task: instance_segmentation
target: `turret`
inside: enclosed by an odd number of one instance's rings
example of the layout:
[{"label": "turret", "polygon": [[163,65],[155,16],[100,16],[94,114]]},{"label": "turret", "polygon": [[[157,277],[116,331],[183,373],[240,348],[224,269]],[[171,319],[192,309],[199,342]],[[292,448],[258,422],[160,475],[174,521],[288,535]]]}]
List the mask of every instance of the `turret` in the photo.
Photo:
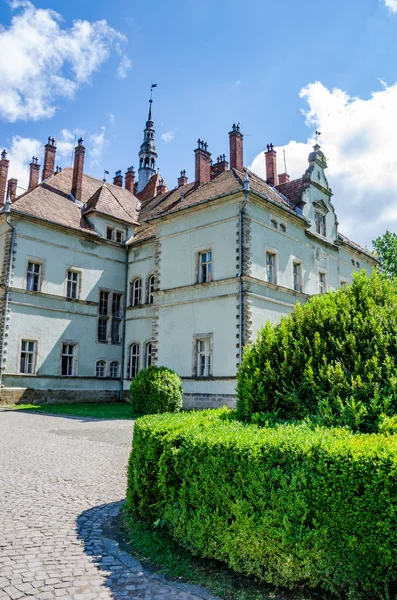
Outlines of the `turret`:
[{"label": "turret", "polygon": [[[149,102],[149,111],[148,118],[144,132],[144,139],[140,149],[139,156],[138,182],[137,193],[141,192],[144,189],[151,178],[156,172],[156,164],[157,156],[154,138],[155,131],[154,128],[154,123],[152,119],[152,88],[151,90],[151,96]],[[153,84],[151,88],[156,87]]]}]

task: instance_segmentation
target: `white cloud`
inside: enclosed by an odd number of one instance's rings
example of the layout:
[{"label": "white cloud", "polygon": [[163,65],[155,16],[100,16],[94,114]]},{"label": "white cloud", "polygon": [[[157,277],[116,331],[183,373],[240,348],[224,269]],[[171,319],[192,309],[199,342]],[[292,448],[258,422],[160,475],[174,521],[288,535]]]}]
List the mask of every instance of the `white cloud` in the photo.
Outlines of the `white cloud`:
[{"label": "white cloud", "polygon": [[87,147],[90,159],[90,165],[93,166],[98,165],[101,161],[105,149],[108,143],[108,141],[105,136],[105,128],[106,127],[102,126],[100,132],[91,134],[88,139],[89,143]]},{"label": "white cloud", "polygon": [[106,20],[92,22],[75,20],[70,28],[65,27],[59,14],[49,9],[38,9],[28,0],[12,0],[11,8],[17,11],[9,27],[0,29],[0,56],[8,58],[0,61],[0,118],[13,122],[19,119],[34,120],[51,116],[56,112],[56,97],[72,98],[81,84],[89,82],[93,73],[98,70],[109,56],[113,45],[120,57],[119,76],[125,77],[131,61],[124,55],[125,37],[107,24]]},{"label": "white cloud", "polygon": [[18,179],[18,188],[17,193],[20,194],[28,187],[29,175],[29,170],[28,166],[31,161],[33,156],[40,157],[42,150],[42,145],[40,141],[30,138],[23,138],[19,136],[14,136],[7,157],[10,161],[8,177]]},{"label": "white cloud", "polygon": [[110,112],[111,113],[107,113],[107,115],[106,115],[111,125],[112,123],[112,126],[115,122],[115,118],[114,114]]},{"label": "white cloud", "polygon": [[174,135],[172,131],[167,131],[161,135],[161,139],[167,143],[171,141],[174,137]]},{"label": "white cloud", "polygon": [[383,0],[385,1],[385,5],[388,7],[391,12],[397,12],[397,0]]},{"label": "white cloud", "polygon": [[[305,112],[307,126],[313,131],[317,128],[321,133],[320,142],[328,160],[327,178],[334,193],[333,201],[339,218],[341,231],[358,242],[370,244],[373,239],[387,228],[397,231],[397,153],[395,147],[395,141],[397,137],[397,84],[389,86],[383,83],[383,89],[374,93],[367,99],[353,98],[340,89],[328,90],[320,81],[309,85],[301,91],[300,95],[307,101],[309,109]],[[307,167],[307,156],[315,140],[310,139],[305,143],[293,140],[285,145],[288,170],[293,178],[301,176]],[[252,169],[263,176],[265,175],[264,156],[262,152],[253,160]],[[284,172],[282,147],[278,147],[278,172]]]}]

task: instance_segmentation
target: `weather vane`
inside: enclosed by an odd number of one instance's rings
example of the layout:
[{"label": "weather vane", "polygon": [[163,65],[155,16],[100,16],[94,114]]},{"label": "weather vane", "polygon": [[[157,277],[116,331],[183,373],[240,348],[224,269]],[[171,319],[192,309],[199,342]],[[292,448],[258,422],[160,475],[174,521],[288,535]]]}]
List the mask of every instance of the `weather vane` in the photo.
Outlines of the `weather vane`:
[{"label": "weather vane", "polygon": [[152,102],[152,96],[153,88],[156,88],[157,87],[157,83],[153,84],[151,84],[150,95],[150,102]]},{"label": "weather vane", "polygon": [[321,132],[317,130],[315,132],[316,146],[318,143],[318,138],[321,134]]}]

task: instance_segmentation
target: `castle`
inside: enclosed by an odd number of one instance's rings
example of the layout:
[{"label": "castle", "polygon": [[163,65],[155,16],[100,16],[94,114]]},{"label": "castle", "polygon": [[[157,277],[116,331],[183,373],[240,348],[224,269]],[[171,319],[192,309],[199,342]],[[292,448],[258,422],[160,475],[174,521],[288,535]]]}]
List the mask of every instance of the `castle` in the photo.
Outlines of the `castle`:
[{"label": "castle", "polygon": [[50,137],[45,147],[42,173],[36,157],[31,162],[28,190],[17,197],[17,180],[7,179],[9,162],[5,150],[0,159],[0,257],[1,261],[0,336],[0,399],[4,402],[19,402],[118,399],[127,393],[131,380],[140,369],[154,363],[172,368],[183,378],[185,408],[235,404],[236,373],[244,346],[256,338],[257,332],[267,319],[276,322],[312,295],[332,290],[351,282],[354,271],[364,269],[369,273],[378,261],[367,251],[338,232],[338,222],[325,172],[326,158],[317,143],[308,158],[308,167],[301,178],[291,181],[287,173],[277,174],[276,151],[271,143],[265,152],[266,181],[243,166],[243,136],[239,126],[234,124],[229,134],[229,163],[223,153],[213,162],[206,142],[199,140],[195,151],[195,179],[190,183],[183,169],[175,187],[168,189],[158,170],[151,102],[140,152],[137,181],[132,167],[128,168],[124,178],[119,170],[110,184],[84,173],[85,146],[80,138],[74,152],[74,167],[56,168],[56,141]]}]

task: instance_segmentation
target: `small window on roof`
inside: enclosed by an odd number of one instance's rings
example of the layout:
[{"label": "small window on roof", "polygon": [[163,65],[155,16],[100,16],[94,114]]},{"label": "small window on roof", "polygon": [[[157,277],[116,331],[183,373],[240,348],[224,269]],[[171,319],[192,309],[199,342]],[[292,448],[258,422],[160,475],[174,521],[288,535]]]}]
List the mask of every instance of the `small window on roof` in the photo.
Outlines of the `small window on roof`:
[{"label": "small window on roof", "polygon": [[282,232],[286,232],[287,230],[286,224],[282,223],[280,223],[280,229]]},{"label": "small window on roof", "polygon": [[278,224],[276,220],[275,219],[271,219],[271,223],[272,227],[274,227],[276,229],[278,228]]}]

